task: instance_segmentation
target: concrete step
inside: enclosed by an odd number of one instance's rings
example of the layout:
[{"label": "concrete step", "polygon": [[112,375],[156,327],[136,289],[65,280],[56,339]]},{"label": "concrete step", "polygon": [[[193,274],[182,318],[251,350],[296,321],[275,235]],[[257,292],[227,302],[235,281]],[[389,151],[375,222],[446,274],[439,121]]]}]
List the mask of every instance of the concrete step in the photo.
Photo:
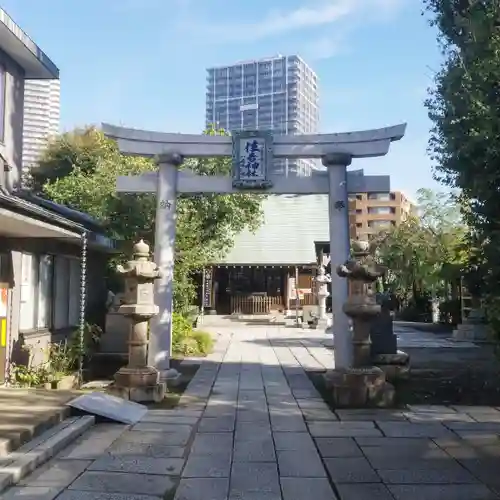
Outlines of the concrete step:
[{"label": "concrete step", "polygon": [[66,391],[35,389],[9,388],[0,388],[0,460],[5,456],[39,435],[61,422],[70,416],[70,408],[66,406],[67,402],[74,398],[76,394],[72,391]]},{"label": "concrete step", "polygon": [[79,437],[95,423],[95,417],[92,416],[70,417],[32,440],[26,443],[15,451],[5,456],[0,458],[0,492],[16,484],[23,478],[29,474],[38,467],[45,463]]}]

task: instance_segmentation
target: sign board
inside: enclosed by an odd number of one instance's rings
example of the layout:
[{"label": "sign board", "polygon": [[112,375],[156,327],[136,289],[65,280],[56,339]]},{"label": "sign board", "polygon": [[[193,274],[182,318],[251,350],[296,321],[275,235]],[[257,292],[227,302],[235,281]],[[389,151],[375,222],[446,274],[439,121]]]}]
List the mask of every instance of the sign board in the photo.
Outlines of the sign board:
[{"label": "sign board", "polygon": [[270,188],[272,184],[268,177],[268,174],[273,161],[273,137],[270,131],[234,131],[232,137],[233,186],[240,189],[263,189]]},{"label": "sign board", "polygon": [[0,289],[0,317],[7,317],[8,315],[8,311],[7,307],[8,301],[8,290],[7,288],[4,288]]},{"label": "sign board", "polygon": [[7,327],[8,305],[8,289],[3,287],[0,291],[0,348],[7,348]]},{"label": "sign board", "polygon": [[311,294],[313,291],[309,288],[300,288],[297,290],[293,285],[290,289],[289,298],[294,299],[296,298],[298,293],[299,299],[303,299],[306,294]]},{"label": "sign board", "polygon": [[213,273],[213,268],[208,268],[204,270],[203,280],[204,278],[204,283],[203,290],[204,294],[203,299],[203,307],[212,307],[212,295]]}]

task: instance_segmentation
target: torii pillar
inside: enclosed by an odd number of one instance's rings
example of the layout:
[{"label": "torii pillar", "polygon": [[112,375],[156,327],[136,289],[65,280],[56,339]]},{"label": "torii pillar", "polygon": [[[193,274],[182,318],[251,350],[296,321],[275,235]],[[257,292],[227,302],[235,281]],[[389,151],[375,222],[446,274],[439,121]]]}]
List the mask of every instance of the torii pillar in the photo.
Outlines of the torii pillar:
[{"label": "torii pillar", "polygon": [[[184,158],[233,157],[237,162],[241,158],[234,153],[235,142],[245,140],[234,136],[253,134],[266,145],[267,166],[262,172],[262,183],[252,191],[271,194],[329,194],[330,255],[333,263],[342,263],[349,257],[350,249],[348,203],[348,192],[386,192],[390,190],[388,176],[364,176],[362,172],[346,172],[353,159],[384,156],[388,153],[391,142],[399,140],[404,136],[406,124],[379,129],[356,132],[329,134],[271,136],[268,132],[242,132],[228,136],[218,136],[160,133],[102,124],[104,134],[116,141],[122,154],[156,157],[160,171],[140,175],[119,177],[117,181],[117,191],[132,193],[157,193],[155,260],[162,272],[162,278],[156,281],[155,301],[160,311],[151,327],[148,363],[157,368],[164,379],[174,375],[170,369],[171,340],[172,286],[174,258],[176,196],[180,193],[216,193],[223,194],[241,192],[242,183],[229,176],[200,176],[188,170],[178,170]],[[335,368],[349,368],[352,363],[352,346],[349,320],[341,309],[348,296],[348,284],[332,272],[332,297]],[[290,177],[268,175],[273,158],[321,158],[326,171],[316,171],[309,177]],[[246,193],[250,190],[247,184],[243,189]]]}]

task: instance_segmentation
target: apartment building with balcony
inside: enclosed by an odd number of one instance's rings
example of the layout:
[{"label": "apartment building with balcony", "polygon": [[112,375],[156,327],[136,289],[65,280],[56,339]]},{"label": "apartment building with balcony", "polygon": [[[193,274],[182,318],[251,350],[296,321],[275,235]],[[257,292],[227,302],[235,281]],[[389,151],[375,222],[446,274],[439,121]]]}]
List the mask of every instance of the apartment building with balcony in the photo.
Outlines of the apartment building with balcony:
[{"label": "apartment building with balcony", "polygon": [[60,120],[60,83],[59,79],[32,79],[25,80],[24,89],[24,108],[23,141],[22,162],[23,172],[27,172],[30,169],[37,166],[41,155],[47,146],[50,139],[59,134]]},{"label": "apartment building with balcony", "polygon": [[[271,130],[275,135],[288,134],[316,134],[319,128],[318,79],[316,73],[297,55],[286,56],[278,55],[261,59],[240,62],[227,66],[207,68],[206,107],[206,125],[215,125],[229,131],[248,130]],[[309,175],[315,167],[315,162],[310,159],[276,159],[274,163],[274,172],[289,176],[295,175],[300,176]]]},{"label": "apartment building with balcony", "polygon": [[399,191],[392,192],[378,192],[362,193],[350,195],[349,204],[350,230],[352,239],[369,239],[375,234],[381,231],[397,225],[407,219],[415,210],[415,206],[408,198],[405,194]]}]

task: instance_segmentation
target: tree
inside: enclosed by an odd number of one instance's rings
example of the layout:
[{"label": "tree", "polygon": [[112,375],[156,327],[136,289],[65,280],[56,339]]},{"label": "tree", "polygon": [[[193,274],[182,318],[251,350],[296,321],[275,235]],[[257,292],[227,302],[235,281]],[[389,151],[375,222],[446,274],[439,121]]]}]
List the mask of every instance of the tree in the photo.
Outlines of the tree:
[{"label": "tree", "polygon": [[451,195],[421,188],[417,193],[418,215],[412,214],[405,221],[385,232],[380,233],[376,238],[378,247],[378,260],[389,269],[388,282],[393,292],[399,297],[403,304],[416,303],[428,295],[446,297],[448,294],[448,284],[459,277],[463,258],[461,247],[467,227],[461,222],[460,210]]},{"label": "tree", "polygon": [[462,212],[471,229],[468,239],[470,253],[467,276],[470,288],[492,299],[499,295],[500,267],[500,208],[499,200],[500,188],[500,63],[500,3],[496,1],[478,0],[424,0],[431,17],[431,24],[438,28],[438,38],[445,61],[435,78],[435,84],[426,103],[433,126],[429,146],[429,150],[435,163],[435,177],[447,185],[460,190],[462,202]]},{"label": "tree", "polygon": [[61,134],[54,138],[43,154],[36,169],[31,170],[34,186],[37,191],[42,191],[45,183],[66,177],[76,168],[80,169],[84,174],[92,174],[101,162],[117,160],[118,151],[115,143],[106,139],[104,135],[93,127],[88,127]]},{"label": "tree", "polygon": [[[127,257],[131,245],[140,237],[154,245],[154,224],[156,205],[155,195],[118,194],[115,190],[117,176],[138,174],[157,168],[150,159],[121,155],[115,143],[94,128],[87,128],[62,135],[50,143],[40,162],[40,170],[36,171],[35,184],[40,187],[44,195],[54,201],[87,213],[102,222],[110,236],[127,243],[121,258]],[[185,311],[194,298],[193,273],[209,264],[220,260],[231,247],[235,236],[245,228],[255,230],[261,222],[261,196],[247,193],[239,193],[235,195],[214,195],[180,196],[177,205],[177,231],[175,255],[174,306],[179,311]],[[223,158],[213,159],[188,159],[182,167],[203,175],[230,174],[231,160]],[[210,129],[207,134],[225,134],[224,131]]]}]

